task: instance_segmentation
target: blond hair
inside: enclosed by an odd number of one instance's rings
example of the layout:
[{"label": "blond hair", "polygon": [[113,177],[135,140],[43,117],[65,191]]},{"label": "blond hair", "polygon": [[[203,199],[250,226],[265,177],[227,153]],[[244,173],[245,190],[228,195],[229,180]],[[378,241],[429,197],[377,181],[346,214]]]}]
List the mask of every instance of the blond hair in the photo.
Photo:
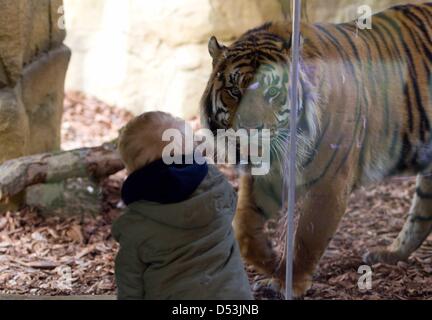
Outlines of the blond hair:
[{"label": "blond hair", "polygon": [[128,172],[131,173],[137,170],[156,160],[161,159],[163,150],[171,141],[162,141],[163,132],[168,129],[178,129],[184,136],[185,126],[186,124],[184,120],[174,117],[168,113],[160,112],[147,112],[133,119],[125,126],[120,134],[118,145],[120,156],[125,165]]}]

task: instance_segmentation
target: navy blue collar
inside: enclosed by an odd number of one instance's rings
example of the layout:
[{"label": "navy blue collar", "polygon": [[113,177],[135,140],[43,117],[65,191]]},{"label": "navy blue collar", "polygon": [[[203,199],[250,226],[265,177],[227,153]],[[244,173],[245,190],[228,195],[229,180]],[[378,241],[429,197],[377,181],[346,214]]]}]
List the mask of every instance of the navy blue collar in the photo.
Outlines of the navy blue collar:
[{"label": "navy blue collar", "polygon": [[127,205],[135,202],[144,200],[164,204],[177,203],[188,199],[201,183],[208,174],[208,169],[207,162],[201,165],[196,163],[194,159],[193,164],[178,164],[166,165],[161,158],[144,167],[130,174],[124,183],[121,192],[123,202]]}]

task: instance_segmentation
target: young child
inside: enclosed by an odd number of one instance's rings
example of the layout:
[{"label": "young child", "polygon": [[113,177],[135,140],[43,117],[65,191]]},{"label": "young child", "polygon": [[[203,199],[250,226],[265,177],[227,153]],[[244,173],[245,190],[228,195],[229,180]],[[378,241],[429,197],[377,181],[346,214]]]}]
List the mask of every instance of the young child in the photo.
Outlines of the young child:
[{"label": "young child", "polygon": [[119,141],[119,150],[129,175],[122,188],[122,199],[128,207],[126,212],[113,225],[113,236],[121,244],[115,263],[115,271],[119,299],[226,300],[252,300],[251,291],[231,225],[236,205],[236,194],[232,187],[215,166],[206,164],[200,165],[195,162],[189,165],[166,165],[162,160],[162,151],[169,142],[162,141],[162,133],[168,129],[177,129],[184,133],[185,122],[162,112],[148,112],[132,120],[121,133]]}]

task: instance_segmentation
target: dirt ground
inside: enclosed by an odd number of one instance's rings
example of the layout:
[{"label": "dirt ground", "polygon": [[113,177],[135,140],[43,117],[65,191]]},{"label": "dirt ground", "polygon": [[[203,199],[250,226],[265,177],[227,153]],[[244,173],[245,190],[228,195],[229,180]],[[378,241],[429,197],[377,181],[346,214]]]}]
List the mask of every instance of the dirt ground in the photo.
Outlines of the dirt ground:
[{"label": "dirt ground", "polygon": [[[32,208],[25,208],[17,212],[9,212],[0,216],[0,294],[63,295],[115,295],[114,270],[114,257],[118,248],[110,233],[111,222],[123,211],[118,192],[125,174],[121,172],[103,182],[103,212],[96,218],[85,217],[65,218],[43,218]],[[401,262],[396,266],[372,265],[372,290],[360,291],[357,284],[360,274],[356,272],[362,264],[361,257],[368,249],[388,244],[395,238],[403,224],[414,188],[414,178],[396,179],[360,190],[352,195],[349,208],[316,273],[313,286],[305,299],[432,299],[432,237],[406,262]],[[69,92],[66,98],[62,132],[64,149],[86,146],[93,146],[115,138],[119,129],[131,118],[129,114],[77,93]],[[282,297],[271,290],[261,290],[255,294],[258,299],[277,299]],[[261,277],[248,267],[252,285]],[[224,169],[235,185],[235,176],[228,168]]]}]

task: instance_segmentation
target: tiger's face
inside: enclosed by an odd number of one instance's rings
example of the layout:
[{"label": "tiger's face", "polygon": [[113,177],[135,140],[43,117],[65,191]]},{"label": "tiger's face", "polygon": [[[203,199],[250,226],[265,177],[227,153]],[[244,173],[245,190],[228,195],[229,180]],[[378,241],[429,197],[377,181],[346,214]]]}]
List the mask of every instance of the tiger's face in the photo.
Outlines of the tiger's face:
[{"label": "tiger's face", "polygon": [[[272,150],[279,154],[285,151],[290,136],[290,117],[292,104],[289,100],[291,45],[282,39],[269,41],[265,36],[252,38],[241,39],[228,48],[219,44],[214,36],[209,43],[209,51],[213,59],[213,71],[208,85],[201,101],[201,108],[202,124],[214,131],[218,129],[270,129]],[[299,94],[303,99],[298,111],[298,137],[300,141],[299,153],[308,148],[317,131],[319,120],[317,116],[315,103],[317,99],[306,73],[302,69],[300,73]]]},{"label": "tiger's face", "polygon": [[[252,129],[269,128],[277,126],[279,120],[286,120],[289,113],[289,107],[287,100],[288,73],[286,63],[282,60],[277,62],[272,59],[269,52],[250,52],[250,54],[243,55],[235,45],[231,49],[220,45],[214,37],[209,41],[209,51],[213,59],[213,72],[207,88],[202,99],[202,122],[213,131],[217,129],[237,128]],[[280,54],[279,58],[287,59]]]}]

